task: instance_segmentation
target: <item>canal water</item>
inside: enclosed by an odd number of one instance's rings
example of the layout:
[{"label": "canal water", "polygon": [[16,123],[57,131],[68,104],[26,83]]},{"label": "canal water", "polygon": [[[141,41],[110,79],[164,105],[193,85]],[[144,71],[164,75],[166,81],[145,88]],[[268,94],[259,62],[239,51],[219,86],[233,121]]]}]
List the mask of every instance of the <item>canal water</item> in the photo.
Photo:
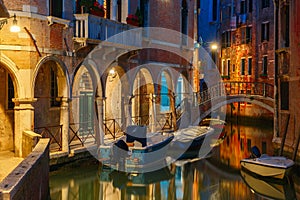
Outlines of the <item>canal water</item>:
[{"label": "canal water", "polygon": [[295,169],[291,174],[282,181],[261,179],[245,172],[240,169],[239,161],[243,158],[248,157],[250,153],[250,147],[256,145],[264,153],[272,155],[277,153],[272,144],[273,131],[272,125],[257,123],[244,124],[228,123],[225,130],[227,135],[223,143],[213,149],[210,157],[199,160],[181,160],[166,168],[154,172],[142,174],[128,174],[112,170],[107,168],[103,168],[95,162],[86,162],[74,164],[71,166],[66,166],[50,173],[50,196],[52,200],[95,200],[117,200],[121,199],[144,200],[201,200],[218,199],[227,200],[249,200],[255,199],[259,200],[270,199],[300,199],[300,175],[299,170]]}]

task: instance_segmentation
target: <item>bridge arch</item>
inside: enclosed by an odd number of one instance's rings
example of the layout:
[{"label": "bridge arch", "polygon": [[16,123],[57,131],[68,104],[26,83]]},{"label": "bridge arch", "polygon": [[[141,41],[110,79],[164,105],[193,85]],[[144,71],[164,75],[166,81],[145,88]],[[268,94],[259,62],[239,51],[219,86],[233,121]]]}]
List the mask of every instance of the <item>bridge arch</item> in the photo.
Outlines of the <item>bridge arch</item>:
[{"label": "bridge arch", "polygon": [[[251,96],[252,97],[244,97],[246,96],[239,97],[235,97],[225,96],[222,98],[213,100],[213,101],[217,102],[213,104],[213,107],[211,107],[204,112],[200,114],[200,120],[207,116],[213,111],[226,105],[228,105],[235,102],[245,102],[257,105],[267,110],[272,113],[274,113],[274,108],[266,103],[263,102],[257,99],[255,99]],[[264,99],[273,102],[273,101],[266,98],[262,98]],[[260,99],[262,99],[261,97]]]}]

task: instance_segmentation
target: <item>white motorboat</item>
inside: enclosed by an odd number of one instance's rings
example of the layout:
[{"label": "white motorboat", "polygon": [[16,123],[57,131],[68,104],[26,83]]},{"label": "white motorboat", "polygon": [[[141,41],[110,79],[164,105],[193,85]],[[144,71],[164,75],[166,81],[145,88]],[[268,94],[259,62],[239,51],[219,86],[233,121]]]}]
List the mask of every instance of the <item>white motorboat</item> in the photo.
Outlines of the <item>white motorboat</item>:
[{"label": "white motorboat", "polygon": [[255,158],[249,158],[243,159],[240,161],[241,167],[249,171],[257,174],[264,177],[269,177],[283,179],[288,170],[291,169],[294,164],[294,161],[285,157],[281,156],[271,156],[264,154],[259,157]]}]

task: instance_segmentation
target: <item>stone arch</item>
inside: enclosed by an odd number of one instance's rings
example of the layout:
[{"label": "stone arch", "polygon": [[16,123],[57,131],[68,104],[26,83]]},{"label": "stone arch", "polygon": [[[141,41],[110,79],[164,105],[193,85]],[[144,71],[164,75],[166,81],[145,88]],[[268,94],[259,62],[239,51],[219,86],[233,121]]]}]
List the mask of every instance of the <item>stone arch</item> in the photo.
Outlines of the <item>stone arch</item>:
[{"label": "stone arch", "polygon": [[139,69],[138,67],[134,77],[132,87],[131,111],[133,120],[135,124],[149,125],[149,116],[151,107],[150,100],[150,96],[154,94],[154,88],[153,77],[151,71],[146,67],[140,67]]},{"label": "stone arch", "polygon": [[117,62],[113,62],[104,72],[103,77],[103,81],[105,84],[105,111],[104,116],[105,120],[104,122],[106,127],[106,131],[110,130],[109,131],[113,133],[117,133],[125,130],[126,126],[126,116],[128,116],[127,110],[128,106],[129,88],[129,84],[128,77],[123,67],[118,64]]},{"label": "stone arch", "polygon": [[10,68],[6,65],[2,63],[0,63],[0,83],[1,81],[2,85],[0,88],[0,152],[3,151],[13,151],[15,148],[14,144],[16,140],[15,139],[15,126],[14,128],[15,120],[15,115],[14,104],[13,99],[17,97],[16,86],[17,85],[16,74],[13,74],[11,68]]},{"label": "stone arch", "polygon": [[244,97],[238,97],[236,98],[235,98],[224,100],[218,103],[214,104],[212,108],[210,108],[204,112],[200,114],[200,119],[197,119],[196,123],[199,123],[201,120],[202,119],[209,115],[211,112],[226,105],[236,102],[246,102],[257,105],[267,110],[272,113],[274,113],[274,108],[265,103],[261,102],[261,101]]},{"label": "stone arch", "polygon": [[[94,66],[93,63],[80,63],[76,69],[74,70],[74,74],[72,78],[71,91],[70,116],[70,126],[73,131],[69,131],[69,137],[74,138],[75,131],[78,137],[88,137],[93,135],[93,138],[98,138],[99,130],[99,122],[102,123],[101,118],[102,120],[102,86],[99,75]],[[73,140],[69,142],[77,142]],[[100,106],[98,108],[98,102]],[[94,136],[97,135],[97,137]]]},{"label": "stone arch", "polygon": [[[32,88],[33,93],[36,100],[34,104],[34,128],[36,133],[45,134],[44,137],[49,137],[51,140],[51,144],[50,149],[57,150],[69,151],[68,141],[69,123],[69,113],[68,109],[69,107],[70,89],[69,74],[67,69],[64,63],[60,59],[55,56],[46,56],[39,61],[33,73]],[[45,127],[51,134],[45,132]],[[59,147],[57,148],[53,149],[53,147]]]},{"label": "stone arch", "polygon": [[20,75],[19,74],[18,69],[15,63],[4,54],[2,52],[1,56],[1,60],[0,65],[5,68],[5,69],[9,71],[10,74],[14,84],[15,92],[15,98],[17,98],[20,96],[24,97],[25,95],[25,91],[26,89],[24,88],[25,86],[21,84],[22,80]]},{"label": "stone arch", "polygon": [[62,91],[59,92],[64,95],[64,97],[70,98],[70,80],[68,70],[64,62],[57,57],[55,56],[45,56],[38,62],[36,68],[34,69],[32,83],[32,94],[34,94],[34,91],[37,77],[40,70],[43,66],[46,63],[50,61],[57,63],[58,68],[60,76],[64,76],[65,80],[64,87],[65,85],[65,89]]}]

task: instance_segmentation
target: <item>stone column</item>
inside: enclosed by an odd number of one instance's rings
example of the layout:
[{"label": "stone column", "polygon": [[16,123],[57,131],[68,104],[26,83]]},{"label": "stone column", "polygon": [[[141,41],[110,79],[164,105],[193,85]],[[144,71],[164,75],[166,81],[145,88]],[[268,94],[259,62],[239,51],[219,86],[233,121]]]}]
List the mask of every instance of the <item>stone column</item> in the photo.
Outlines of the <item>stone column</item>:
[{"label": "stone column", "polygon": [[98,119],[96,129],[96,140],[97,146],[104,144],[104,135],[105,135],[103,127],[104,108],[104,102],[105,98],[101,97],[96,97],[97,113]]},{"label": "stone column", "polygon": [[175,100],[175,94],[173,93],[169,93],[170,103],[171,116],[172,118],[171,117],[172,121],[172,127],[174,131],[177,130],[177,122],[176,115]]},{"label": "stone column", "polygon": [[155,94],[154,96],[151,92],[150,94],[149,103],[149,115],[150,119],[149,123],[150,123],[151,132],[156,132],[156,124],[155,126],[156,119],[156,115],[155,100]]},{"label": "stone column", "polygon": [[60,114],[60,125],[62,125],[62,151],[64,152],[68,152],[69,154],[69,98],[64,97],[61,99]]},{"label": "stone column", "polygon": [[31,105],[37,100],[33,98],[14,98],[13,101],[15,103],[14,112],[14,144],[15,156],[18,157],[22,157],[22,137],[23,131],[33,130],[34,128],[34,107]]}]

